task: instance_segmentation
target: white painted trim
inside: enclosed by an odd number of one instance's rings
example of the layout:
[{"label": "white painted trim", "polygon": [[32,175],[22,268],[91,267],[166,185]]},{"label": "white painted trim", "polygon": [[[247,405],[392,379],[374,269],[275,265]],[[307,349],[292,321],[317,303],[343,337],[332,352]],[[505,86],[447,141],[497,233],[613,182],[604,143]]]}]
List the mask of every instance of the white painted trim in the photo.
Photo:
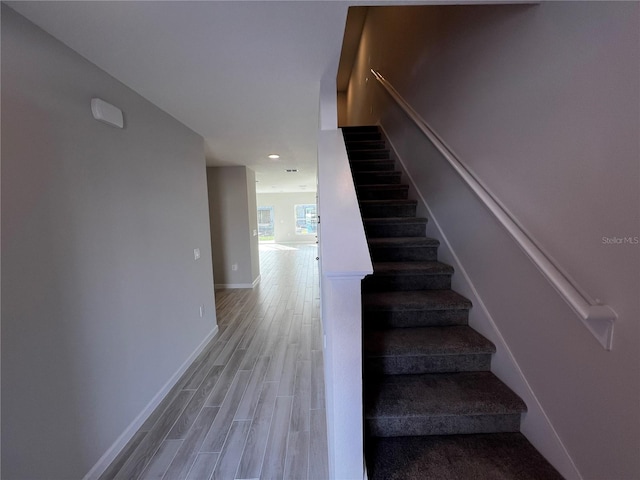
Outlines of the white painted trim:
[{"label": "white painted trim", "polygon": [[362,376],[362,343],[361,278],[373,271],[365,234],[343,136],[340,130],[321,130],[318,134],[318,210],[322,220],[318,225],[321,315],[324,338],[324,356],[325,398],[329,468],[329,479],[362,479],[364,465]]},{"label": "white painted trim", "polygon": [[358,203],[342,130],[321,130],[318,135],[318,208],[321,221],[318,225],[319,253],[323,275],[333,277],[366,275],[373,272],[362,219]]},{"label": "white painted trim", "polygon": [[151,400],[109,448],[91,469],[83,478],[83,480],[97,480],[106,470],[139,429],[150,416],[188,368],[211,340],[218,332],[218,326],[216,325],[163,386],[154,396]]},{"label": "white painted trim", "polygon": [[618,317],[615,311],[607,305],[600,305],[588,299],[582,292],[543,251],[524,230],[516,219],[477,177],[473,173],[468,167],[461,162],[453,152],[428,124],[406,101],[380,73],[371,69],[373,75],[408,116],[429,140],[512,237],[518,245],[578,316],[585,326],[606,350],[612,350],[614,322]]},{"label": "white painted trim", "polygon": [[[436,216],[429,206],[409,171],[383,127],[379,126],[383,132],[385,139],[389,146],[395,160],[399,162],[403,171],[417,196],[427,212],[429,220],[435,227],[441,239],[452,258],[455,272],[461,275],[471,295],[465,292],[470,298],[472,305],[480,307],[491,328],[494,332],[495,337],[491,339],[494,343],[498,343],[497,348],[505,352],[511,368],[517,375],[521,385],[515,385],[501,376],[498,372],[494,371],[492,361],[492,372],[524,399],[528,409],[528,415],[536,415],[545,423],[544,427],[557,447],[556,451],[560,451],[564,457],[565,465],[570,465],[572,469],[571,476],[566,471],[560,472],[569,479],[579,480],[583,478],[565,446],[538,399],[520,367],[506,341],[502,335],[493,317],[483,301],[471,279],[452,246],[447,236],[441,227]],[[540,451],[544,450],[543,445],[536,445],[537,442],[530,442]],[[522,432],[530,441],[531,439],[523,428]]]},{"label": "white painted trim", "polygon": [[226,289],[251,289],[256,287],[260,283],[261,279],[261,275],[257,275],[259,276],[251,283],[229,284],[215,284],[215,290]]}]

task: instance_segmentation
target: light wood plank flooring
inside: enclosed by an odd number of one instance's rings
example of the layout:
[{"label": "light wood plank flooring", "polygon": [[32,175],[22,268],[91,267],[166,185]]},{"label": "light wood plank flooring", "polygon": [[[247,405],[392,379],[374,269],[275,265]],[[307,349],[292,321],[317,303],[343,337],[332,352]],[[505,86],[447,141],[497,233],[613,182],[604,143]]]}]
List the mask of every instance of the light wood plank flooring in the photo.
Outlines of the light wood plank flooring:
[{"label": "light wood plank flooring", "polygon": [[325,415],[321,326],[319,316],[319,286],[316,245],[292,245],[262,244],[260,254],[262,282],[254,289],[219,290],[216,294],[218,333],[121,453],[102,476],[100,480],[141,479],[187,480],[282,479],[293,480],[328,479],[326,424]]}]

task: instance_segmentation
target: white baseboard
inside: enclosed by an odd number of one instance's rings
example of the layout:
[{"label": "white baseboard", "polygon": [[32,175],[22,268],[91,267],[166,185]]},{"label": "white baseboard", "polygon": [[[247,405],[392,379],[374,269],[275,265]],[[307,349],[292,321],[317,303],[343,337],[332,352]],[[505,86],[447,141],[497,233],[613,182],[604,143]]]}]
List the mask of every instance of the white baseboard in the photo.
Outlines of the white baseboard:
[{"label": "white baseboard", "polygon": [[84,477],[83,480],[97,480],[106,470],[113,461],[139,429],[150,416],[188,368],[211,340],[218,332],[217,324],[211,331],[189,356],[172,376],[154,396],[144,409],[140,412],[129,426],[125,430]]},{"label": "white baseboard", "polygon": [[260,283],[261,279],[261,275],[257,275],[259,276],[251,283],[229,284],[215,284],[215,290],[224,289],[249,289],[254,288]]}]

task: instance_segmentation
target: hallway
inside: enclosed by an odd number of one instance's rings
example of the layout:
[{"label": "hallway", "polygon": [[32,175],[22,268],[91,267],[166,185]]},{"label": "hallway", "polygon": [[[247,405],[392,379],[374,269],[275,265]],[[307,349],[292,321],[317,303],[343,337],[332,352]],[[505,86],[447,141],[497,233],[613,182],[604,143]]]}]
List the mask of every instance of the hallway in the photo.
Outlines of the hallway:
[{"label": "hallway", "polygon": [[319,316],[319,289],[316,245],[294,245],[262,244],[260,250],[261,283],[254,289],[222,290],[215,292],[219,332],[118,457],[99,479],[150,480],[256,479],[261,478],[297,480],[328,478],[321,328]]}]

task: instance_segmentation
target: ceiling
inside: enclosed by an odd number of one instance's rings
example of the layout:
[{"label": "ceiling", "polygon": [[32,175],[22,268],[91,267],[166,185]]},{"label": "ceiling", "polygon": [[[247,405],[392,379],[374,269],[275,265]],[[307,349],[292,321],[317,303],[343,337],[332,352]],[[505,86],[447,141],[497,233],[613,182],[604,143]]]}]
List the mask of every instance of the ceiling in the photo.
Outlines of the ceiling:
[{"label": "ceiling", "polygon": [[[349,6],[373,5],[480,3],[510,3],[529,0],[404,0],[184,1],[29,1],[5,1],[12,8],[129,87],[204,137],[207,166],[245,165],[256,171],[258,193],[316,191],[317,137],[320,99],[336,91],[336,77],[340,61],[339,89],[346,88],[366,13],[364,8],[354,8],[349,16],[350,32],[344,32]],[[266,157],[273,153],[281,155],[276,161]],[[343,36],[345,48],[341,59]]]},{"label": "ceiling", "polygon": [[[339,90],[346,88],[367,9],[353,9],[349,16],[350,32],[343,34],[349,6],[362,5],[479,3],[515,3],[528,0],[382,0],[262,1],[128,1],[6,1],[9,6],[205,138],[206,163],[210,166],[246,165],[256,171],[258,193],[315,191],[320,92],[336,92],[335,80],[340,60]],[[266,158],[271,152],[281,155],[276,161]],[[344,35],[345,50],[340,58]],[[285,173],[293,168],[297,173]]]},{"label": "ceiling", "polygon": [[[9,6],[198,133],[205,138],[207,166],[246,165],[256,171],[258,192],[316,191],[316,152],[319,108],[320,82],[326,72],[335,79],[349,3],[340,1],[265,2],[261,1],[158,1],[65,1],[21,2],[9,1]],[[267,154],[278,153],[281,159],[269,160]],[[286,173],[285,169],[297,169],[298,173]]]}]

